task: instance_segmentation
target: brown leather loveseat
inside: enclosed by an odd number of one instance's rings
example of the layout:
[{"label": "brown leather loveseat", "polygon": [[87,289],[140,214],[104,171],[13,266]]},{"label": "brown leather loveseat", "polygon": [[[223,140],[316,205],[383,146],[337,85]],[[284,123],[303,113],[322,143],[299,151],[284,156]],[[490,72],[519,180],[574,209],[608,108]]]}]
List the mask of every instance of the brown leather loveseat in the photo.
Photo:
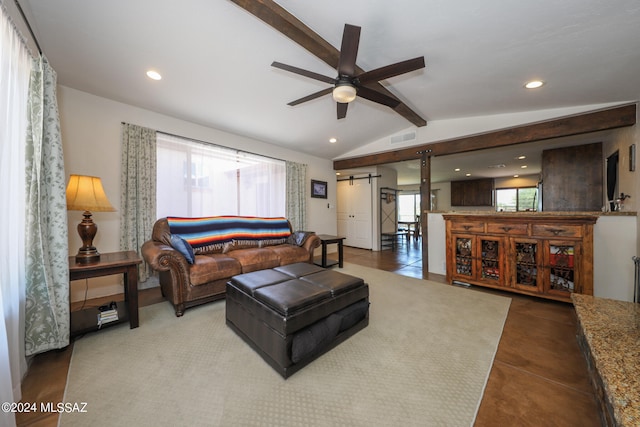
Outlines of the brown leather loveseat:
[{"label": "brown leather loveseat", "polygon": [[268,218],[229,216],[200,218],[183,218],[171,217],[158,219],[154,225],[151,239],[142,246],[142,256],[149,265],[158,272],[162,294],[174,305],[176,316],[182,316],[185,309],[200,304],[224,298],[227,281],[235,275],[301,262],[312,262],[314,249],[320,245],[320,239],[312,232],[293,232],[289,221],[284,218]]}]

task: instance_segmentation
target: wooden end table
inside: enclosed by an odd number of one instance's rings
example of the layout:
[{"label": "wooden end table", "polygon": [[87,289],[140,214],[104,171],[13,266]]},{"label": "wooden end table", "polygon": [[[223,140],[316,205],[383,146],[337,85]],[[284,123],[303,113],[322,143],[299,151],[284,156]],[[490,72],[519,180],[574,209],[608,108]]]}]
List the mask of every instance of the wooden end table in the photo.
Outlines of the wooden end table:
[{"label": "wooden end table", "polygon": [[[338,264],[339,268],[343,268],[343,242],[345,237],[334,236],[330,235],[321,234],[317,236],[321,239],[322,253],[320,263],[314,261],[315,264],[325,268]],[[332,260],[327,260],[327,244],[338,244],[338,261]]]},{"label": "wooden end table", "polygon": [[[124,280],[125,307],[118,307],[118,321],[104,324],[101,328],[124,322],[128,319],[131,329],[139,327],[138,306],[138,266],[142,261],[135,251],[120,251],[122,252],[102,253],[98,262],[87,264],[76,263],[75,256],[69,256],[69,277],[70,281],[117,274],[123,274]],[[72,336],[98,330],[97,319],[98,310],[95,306],[79,311],[71,312],[70,329]]]}]

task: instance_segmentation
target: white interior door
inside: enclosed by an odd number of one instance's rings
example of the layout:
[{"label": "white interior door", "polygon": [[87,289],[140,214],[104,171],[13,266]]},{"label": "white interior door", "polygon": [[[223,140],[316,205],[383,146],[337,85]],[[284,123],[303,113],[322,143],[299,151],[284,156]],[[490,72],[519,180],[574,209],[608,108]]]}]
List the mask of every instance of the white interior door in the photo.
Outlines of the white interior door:
[{"label": "white interior door", "polygon": [[338,182],[337,196],[337,209],[338,233],[345,238],[344,245],[368,249],[372,249],[372,185],[366,180],[355,180],[351,183],[350,181],[342,181]]},{"label": "white interior door", "polygon": [[350,221],[351,219],[351,214],[349,213],[350,205],[349,201],[350,197],[350,187],[348,181],[339,181],[337,184],[337,229],[338,235],[345,238],[344,244],[350,246],[350,241],[354,239],[350,238],[352,234]]},{"label": "white interior door", "polygon": [[353,246],[368,249],[372,249],[372,185],[366,180],[357,180],[352,187],[353,189],[353,195],[352,200],[353,204],[354,242]]}]

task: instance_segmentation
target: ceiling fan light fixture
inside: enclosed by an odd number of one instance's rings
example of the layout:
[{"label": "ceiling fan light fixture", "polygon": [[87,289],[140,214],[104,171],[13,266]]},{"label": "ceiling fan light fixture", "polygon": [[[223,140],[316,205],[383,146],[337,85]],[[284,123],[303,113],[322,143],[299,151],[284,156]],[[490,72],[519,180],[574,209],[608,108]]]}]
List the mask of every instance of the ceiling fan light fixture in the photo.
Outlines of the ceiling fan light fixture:
[{"label": "ceiling fan light fixture", "polygon": [[332,94],[335,101],[339,103],[348,103],[353,101],[356,97],[356,88],[350,84],[342,84],[336,86],[333,90]]}]

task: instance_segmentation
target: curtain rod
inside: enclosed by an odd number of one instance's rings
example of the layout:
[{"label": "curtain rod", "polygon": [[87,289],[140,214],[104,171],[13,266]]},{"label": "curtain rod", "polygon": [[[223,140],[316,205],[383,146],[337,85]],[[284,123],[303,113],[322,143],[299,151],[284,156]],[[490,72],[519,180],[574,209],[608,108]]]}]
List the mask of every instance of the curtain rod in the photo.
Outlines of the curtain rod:
[{"label": "curtain rod", "polygon": [[14,0],[15,5],[17,6],[18,10],[28,29],[38,50],[39,54],[43,55],[42,54],[42,50],[36,36],[35,35],[29,22],[21,6],[18,1],[19,0]]},{"label": "curtain rod", "polygon": [[[260,156],[275,160],[286,162],[286,160],[266,155],[251,152],[218,144],[207,141],[200,140],[193,138],[175,134],[159,130],[154,130],[158,133],[177,138],[179,138],[203,144],[224,148],[228,149],[232,149],[237,151]],[[126,125],[130,123],[128,123],[121,121],[121,125]]]}]

